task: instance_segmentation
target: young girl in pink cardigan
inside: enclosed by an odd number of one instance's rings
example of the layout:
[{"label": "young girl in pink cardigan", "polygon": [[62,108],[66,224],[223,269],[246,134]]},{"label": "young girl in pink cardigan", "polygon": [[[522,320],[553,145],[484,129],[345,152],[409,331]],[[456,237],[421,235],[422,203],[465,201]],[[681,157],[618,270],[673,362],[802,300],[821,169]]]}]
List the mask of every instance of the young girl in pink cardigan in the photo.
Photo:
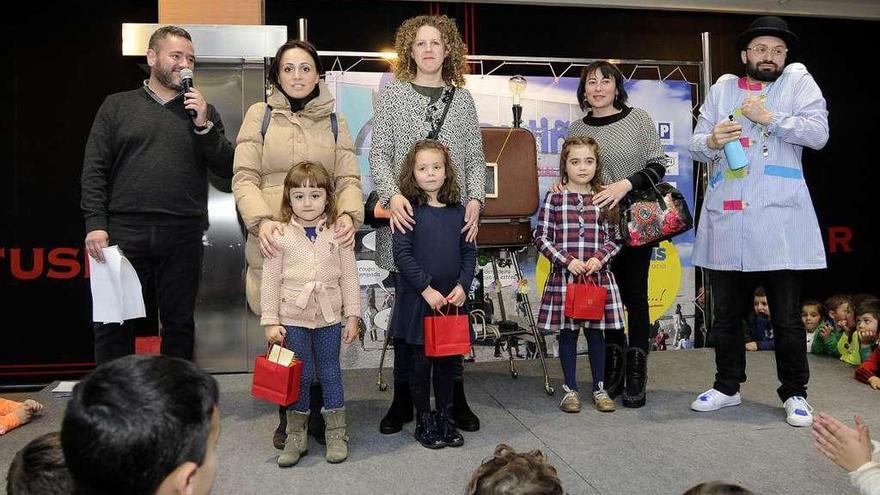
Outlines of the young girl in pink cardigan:
[{"label": "young girl in pink cardigan", "polygon": [[[300,397],[287,410],[287,437],[283,451],[277,461],[280,467],[293,466],[307,450],[307,425],[309,414],[309,390],[313,376],[317,376],[323,388],[324,409],[322,413],[326,422],[326,460],[332,463],[344,462],[348,454],[343,388],[339,355],[341,338],[348,344],[357,339],[360,310],[358,273],[353,249],[341,247],[335,239],[332,226],[337,217],[334,193],[333,179],[321,164],[302,162],[293,167],[285,178],[281,209],[283,232],[275,236],[282,251],[281,255],[264,259],[261,290],[262,312],[261,320],[268,342],[291,348],[304,365],[300,386]],[[344,338],[341,322],[345,319]]]}]

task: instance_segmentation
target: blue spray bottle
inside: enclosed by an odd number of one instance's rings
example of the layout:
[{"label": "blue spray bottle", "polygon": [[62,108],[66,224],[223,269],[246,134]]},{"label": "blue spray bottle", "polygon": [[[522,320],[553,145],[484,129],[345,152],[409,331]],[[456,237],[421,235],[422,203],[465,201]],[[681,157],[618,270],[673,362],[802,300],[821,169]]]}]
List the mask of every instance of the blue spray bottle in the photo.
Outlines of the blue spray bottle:
[{"label": "blue spray bottle", "polygon": [[[730,169],[737,170],[742,168],[748,165],[748,159],[741,143],[739,139],[736,139],[727,143],[723,147],[724,153]],[[729,115],[728,117],[730,121],[734,121],[733,115]]]}]

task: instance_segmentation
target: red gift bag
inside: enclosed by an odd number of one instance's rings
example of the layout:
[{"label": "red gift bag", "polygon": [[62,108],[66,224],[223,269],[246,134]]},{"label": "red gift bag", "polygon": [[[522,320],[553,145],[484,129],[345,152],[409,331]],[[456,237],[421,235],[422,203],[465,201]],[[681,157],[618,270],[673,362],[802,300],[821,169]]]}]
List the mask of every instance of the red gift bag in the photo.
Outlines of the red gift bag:
[{"label": "red gift bag", "polygon": [[470,354],[470,342],[469,321],[467,315],[458,314],[458,310],[456,306],[456,314],[445,314],[441,312],[439,316],[425,316],[423,322],[425,355],[431,357],[440,357]]},{"label": "red gift bag", "polygon": [[267,355],[256,357],[254,365],[254,371],[251,394],[255,397],[283,406],[287,406],[297,401],[299,397],[301,376],[303,365],[302,361],[294,359],[289,366],[270,361]]},{"label": "red gift bag", "polygon": [[595,283],[591,277],[585,277],[582,275],[573,283],[567,284],[564,308],[564,313],[566,317],[578,320],[587,320],[598,321],[604,319],[605,305],[608,290],[604,287]]},{"label": "red gift bag", "polygon": [[135,354],[140,355],[159,355],[161,351],[161,336],[141,336],[135,338]]}]

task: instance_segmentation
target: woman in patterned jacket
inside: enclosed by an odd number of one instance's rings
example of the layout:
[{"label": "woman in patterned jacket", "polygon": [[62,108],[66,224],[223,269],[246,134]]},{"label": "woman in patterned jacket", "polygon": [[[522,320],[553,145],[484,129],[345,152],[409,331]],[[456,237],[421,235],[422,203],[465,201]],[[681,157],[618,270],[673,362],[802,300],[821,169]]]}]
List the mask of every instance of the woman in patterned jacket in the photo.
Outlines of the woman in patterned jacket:
[{"label": "woman in patterned jacket", "polygon": [[[397,273],[392,254],[391,231],[413,230],[412,205],[400,192],[397,180],[405,156],[415,142],[426,137],[438,140],[446,146],[457,171],[465,214],[467,241],[476,239],[479,216],[485,196],[485,160],[475,104],[471,95],[464,87],[464,75],[467,71],[466,49],[454,21],[445,16],[419,16],[406,20],[398,29],[395,39],[397,58],[394,72],[396,79],[385,86],[375,108],[369,160],[374,187],[382,205],[391,210],[390,226],[377,230],[377,263],[381,268]],[[380,424],[380,432],[388,434],[400,431],[403,423],[413,420],[413,406],[407,381],[409,373],[409,357],[406,346],[395,343],[394,377],[394,397],[391,408]],[[453,405],[453,416],[459,429],[471,431],[479,430],[479,420],[468,407],[463,390],[462,367],[460,360],[456,366]]]}]

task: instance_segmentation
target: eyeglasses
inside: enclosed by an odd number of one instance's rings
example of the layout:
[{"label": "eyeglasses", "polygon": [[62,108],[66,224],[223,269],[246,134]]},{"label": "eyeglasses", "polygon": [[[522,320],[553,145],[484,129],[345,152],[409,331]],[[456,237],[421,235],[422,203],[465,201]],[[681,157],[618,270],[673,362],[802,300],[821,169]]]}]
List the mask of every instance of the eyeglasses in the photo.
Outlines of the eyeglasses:
[{"label": "eyeglasses", "polygon": [[778,57],[784,55],[788,52],[787,48],[781,46],[777,46],[772,48],[762,44],[751,46],[746,49],[752,51],[755,55],[763,56],[770,52],[773,56]]}]

